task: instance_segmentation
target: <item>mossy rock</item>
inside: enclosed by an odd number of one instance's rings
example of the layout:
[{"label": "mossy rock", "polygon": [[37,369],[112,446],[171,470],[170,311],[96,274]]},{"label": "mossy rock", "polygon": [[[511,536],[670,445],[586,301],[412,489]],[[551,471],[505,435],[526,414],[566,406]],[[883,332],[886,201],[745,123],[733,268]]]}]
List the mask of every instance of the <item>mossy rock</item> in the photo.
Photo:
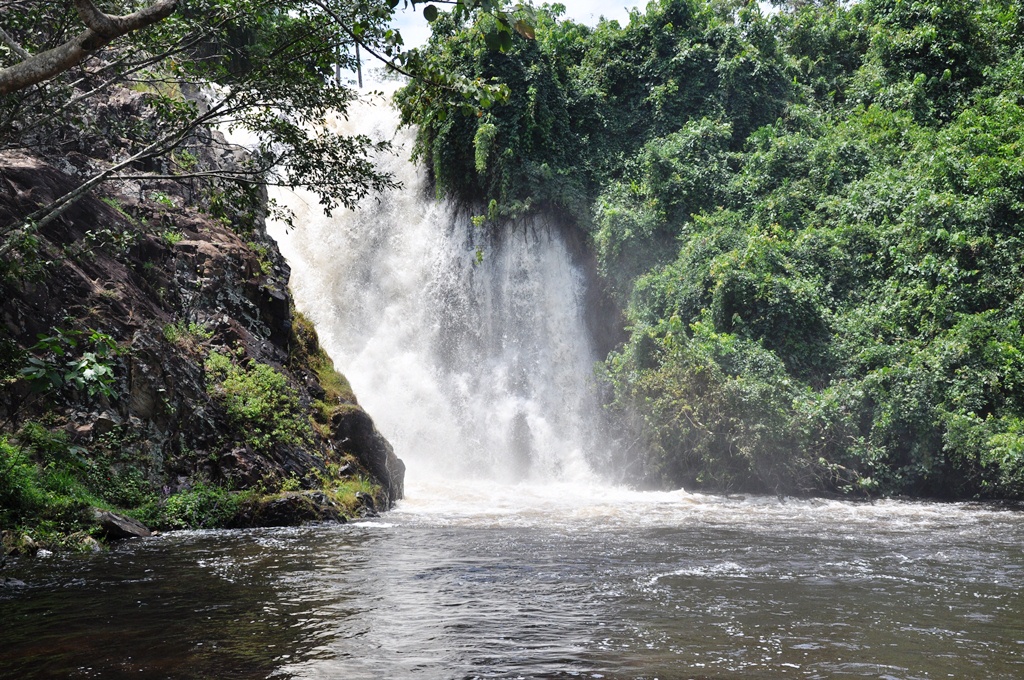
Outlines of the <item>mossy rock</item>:
[{"label": "mossy rock", "polygon": [[323,491],[311,491],[309,492],[286,492],[271,496],[264,496],[243,502],[230,524],[234,528],[296,526],[313,522],[345,522],[347,518],[340,507]]}]

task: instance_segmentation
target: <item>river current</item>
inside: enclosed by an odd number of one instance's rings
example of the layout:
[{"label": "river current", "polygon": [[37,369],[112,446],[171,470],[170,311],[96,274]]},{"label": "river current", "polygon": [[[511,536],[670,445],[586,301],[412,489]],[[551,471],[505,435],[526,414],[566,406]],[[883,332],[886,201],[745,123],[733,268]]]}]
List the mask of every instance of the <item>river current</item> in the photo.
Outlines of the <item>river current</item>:
[{"label": "river current", "polygon": [[17,562],[6,573],[25,582],[0,588],[0,676],[7,678],[455,678],[1020,678],[1024,676],[1024,528],[1020,514],[986,507],[889,502],[864,503],[631,492],[611,487],[456,484],[437,480],[411,487],[409,498],[383,518],[349,524],[271,530],[184,532],[119,545],[108,553]]},{"label": "river current", "polygon": [[272,228],[290,265],[297,307],[315,322],[321,341],[407,467],[407,498],[383,517],[348,524],[244,531],[173,532],[150,539],[119,543],[106,553],[13,559],[0,574],[0,678],[285,678],[306,679],[635,678],[669,680],[692,678],[1024,678],[1024,514],[988,506],[879,501],[868,503],[632,491],[626,488],[630,446],[602,416],[587,319],[587,275],[561,224],[541,214],[511,225],[473,227],[469,211],[432,199],[422,171],[406,162],[412,132],[395,132],[394,113],[378,104],[365,104],[327,125],[395,142],[399,155],[383,158],[405,187],[328,219],[300,192],[274,197],[295,210],[297,229]]}]

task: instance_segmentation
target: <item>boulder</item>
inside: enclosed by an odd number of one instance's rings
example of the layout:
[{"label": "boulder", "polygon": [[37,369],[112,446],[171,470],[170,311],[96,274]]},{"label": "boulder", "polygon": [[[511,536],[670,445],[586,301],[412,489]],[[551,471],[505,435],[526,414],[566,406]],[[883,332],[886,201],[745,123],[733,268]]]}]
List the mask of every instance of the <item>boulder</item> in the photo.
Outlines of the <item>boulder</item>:
[{"label": "boulder", "polygon": [[134,519],[111,512],[96,509],[94,513],[94,518],[106,537],[110,540],[116,540],[140,537],[148,537],[153,534],[146,526]]},{"label": "boulder", "polygon": [[396,455],[391,445],[376,428],[371,417],[360,407],[352,405],[350,407],[338,412],[332,417],[331,428],[333,438],[339,448],[356,456],[360,462],[381,484],[386,495],[386,509],[390,509],[396,501],[404,497],[404,485],[405,465]]}]

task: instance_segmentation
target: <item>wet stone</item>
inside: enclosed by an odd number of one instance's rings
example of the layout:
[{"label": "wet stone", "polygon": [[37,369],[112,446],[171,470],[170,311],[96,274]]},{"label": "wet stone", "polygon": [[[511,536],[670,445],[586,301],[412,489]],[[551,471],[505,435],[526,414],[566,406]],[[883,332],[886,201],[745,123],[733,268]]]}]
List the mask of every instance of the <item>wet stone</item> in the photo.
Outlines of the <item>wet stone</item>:
[{"label": "wet stone", "polygon": [[108,539],[113,540],[141,537],[148,537],[153,534],[145,525],[131,518],[107,511],[94,510],[94,518]]}]

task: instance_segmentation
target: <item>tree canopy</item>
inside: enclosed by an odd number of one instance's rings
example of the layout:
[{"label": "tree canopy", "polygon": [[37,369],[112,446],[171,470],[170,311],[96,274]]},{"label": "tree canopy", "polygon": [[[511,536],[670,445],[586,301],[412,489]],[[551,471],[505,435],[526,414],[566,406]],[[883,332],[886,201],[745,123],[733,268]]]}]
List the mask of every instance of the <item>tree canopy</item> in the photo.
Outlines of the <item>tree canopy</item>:
[{"label": "tree canopy", "polygon": [[[328,114],[343,115],[358,92],[333,77],[336,69],[355,70],[355,45],[390,68],[419,79],[435,98],[456,107],[482,98],[488,102],[502,94],[488,85],[433,71],[403,46],[402,35],[391,25],[400,0],[150,0],[146,2],[112,0],[101,7],[92,0],[5,0],[0,22],[0,150],[32,150],[59,155],[73,149],[117,148],[116,159],[81,171],[81,182],[75,190],[13,224],[0,225],[0,252],[5,253],[24,235],[51,220],[99,183],[119,179],[202,179],[209,186],[210,210],[229,204],[255,209],[261,202],[262,187],[277,184],[312,189],[326,211],[354,204],[365,195],[394,184],[368,160],[372,151],[387,145],[367,138],[333,133],[321,125]],[[529,32],[529,10],[494,0],[459,0],[450,3],[452,16],[464,18],[482,11],[494,21],[498,49],[509,41],[508,34]],[[207,133],[217,128],[243,131],[251,141],[243,156],[222,136]],[[107,104],[118,90],[120,99],[142,99],[133,115],[119,115]],[[436,19],[439,13],[434,3],[422,8],[428,19]]]}]

